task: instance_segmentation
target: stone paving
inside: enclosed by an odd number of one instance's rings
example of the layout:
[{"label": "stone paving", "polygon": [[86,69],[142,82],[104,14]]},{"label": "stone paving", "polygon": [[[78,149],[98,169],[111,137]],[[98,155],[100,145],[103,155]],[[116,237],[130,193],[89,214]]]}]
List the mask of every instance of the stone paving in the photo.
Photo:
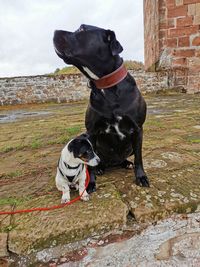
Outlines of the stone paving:
[{"label": "stone paving", "polygon": [[[36,212],[27,214],[0,216],[0,266],[9,262],[10,266],[48,266],[46,262],[61,262],[57,259],[66,258],[66,262],[72,258],[67,256],[74,251],[78,251],[94,238],[100,240],[107,232],[114,241],[132,236],[135,246],[138,247],[136,233],[140,232],[149,225],[156,223],[177,213],[186,214],[192,213],[196,214],[200,209],[200,107],[200,95],[171,94],[173,95],[158,95],[146,96],[148,107],[148,114],[144,129],[143,157],[145,169],[149,177],[151,184],[151,188],[141,188],[136,186],[134,182],[133,170],[114,169],[108,171],[102,176],[97,178],[97,192],[92,194],[89,203],[79,202],[59,210],[44,212]],[[56,205],[60,203],[60,194],[55,187],[54,179],[58,157],[63,146],[68,140],[77,134],[84,131],[84,115],[87,104],[86,102],[76,102],[78,103],[33,105],[5,107],[0,107],[0,119],[11,113],[31,113],[31,116],[22,116],[13,121],[0,124],[0,210],[16,210],[25,208]],[[194,231],[199,232],[199,225],[195,224],[195,230],[186,238],[198,246],[199,235],[193,235]],[[174,236],[169,234],[165,239],[160,240],[159,246]],[[80,255],[75,253],[75,262],[80,261]],[[44,252],[46,257],[39,256]],[[88,254],[83,249],[83,255]],[[72,198],[76,196],[74,191]],[[149,229],[155,229],[151,225]],[[116,232],[120,234],[116,238]],[[131,266],[128,262],[125,266]],[[143,264],[142,257],[140,263]],[[76,244],[75,248],[72,244]]]},{"label": "stone paving", "polygon": [[75,262],[70,261],[67,263],[59,264],[56,266],[65,267],[102,267],[106,266],[115,267],[165,267],[200,267],[200,213],[192,214],[186,216],[173,216],[169,219],[158,222],[158,224],[150,226],[139,234],[134,235],[133,237],[127,240],[107,245],[102,247],[100,245],[94,248],[86,247],[85,257],[81,261]]}]

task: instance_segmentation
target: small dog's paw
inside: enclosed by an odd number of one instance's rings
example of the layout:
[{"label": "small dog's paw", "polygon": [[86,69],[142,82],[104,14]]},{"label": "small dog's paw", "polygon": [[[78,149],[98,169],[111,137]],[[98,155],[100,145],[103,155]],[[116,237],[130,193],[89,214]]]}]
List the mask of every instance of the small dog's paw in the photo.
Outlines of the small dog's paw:
[{"label": "small dog's paw", "polygon": [[79,188],[79,185],[77,183],[75,186],[76,192]]},{"label": "small dog's paw", "polygon": [[70,200],[69,198],[62,198],[61,200],[61,204],[65,204],[71,201]]},{"label": "small dog's paw", "polygon": [[136,183],[138,186],[145,187],[150,187],[150,184],[147,176],[145,175],[141,177],[136,177]]},{"label": "small dog's paw", "polygon": [[78,184],[74,184],[76,185],[72,184],[68,187],[70,187],[70,190],[74,190],[77,191],[79,187],[78,188]]},{"label": "small dog's paw", "polygon": [[84,201],[89,201],[89,195],[87,193],[86,195],[82,195],[81,199]]}]

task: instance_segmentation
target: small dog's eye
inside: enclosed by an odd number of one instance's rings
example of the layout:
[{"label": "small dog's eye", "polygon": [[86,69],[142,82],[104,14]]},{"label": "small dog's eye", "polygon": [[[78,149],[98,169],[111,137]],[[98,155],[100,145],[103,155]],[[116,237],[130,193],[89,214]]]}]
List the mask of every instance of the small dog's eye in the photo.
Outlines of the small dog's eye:
[{"label": "small dog's eye", "polygon": [[79,154],[79,158],[87,156],[87,150],[86,152]]}]

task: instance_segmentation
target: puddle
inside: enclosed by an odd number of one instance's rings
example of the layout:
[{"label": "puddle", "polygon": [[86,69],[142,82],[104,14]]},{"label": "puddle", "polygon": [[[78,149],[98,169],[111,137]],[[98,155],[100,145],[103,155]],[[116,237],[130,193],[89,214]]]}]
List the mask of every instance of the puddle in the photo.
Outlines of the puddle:
[{"label": "puddle", "polygon": [[16,110],[18,111],[13,111],[9,112],[6,114],[0,114],[0,123],[6,123],[11,122],[25,118],[30,117],[41,116],[41,115],[43,116],[51,114],[52,112],[47,111],[43,111],[29,112],[22,110]]},{"label": "puddle", "polygon": [[147,114],[169,114],[173,112],[172,110],[163,109],[159,109],[151,106],[147,108]]}]

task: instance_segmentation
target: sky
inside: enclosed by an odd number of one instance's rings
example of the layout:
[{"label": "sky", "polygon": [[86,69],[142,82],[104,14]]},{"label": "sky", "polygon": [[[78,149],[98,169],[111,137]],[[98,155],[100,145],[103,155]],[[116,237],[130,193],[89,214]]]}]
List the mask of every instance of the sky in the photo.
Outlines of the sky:
[{"label": "sky", "polygon": [[82,24],[87,24],[96,26],[115,31],[117,38],[125,50],[120,55],[125,59],[143,61],[144,54],[143,27],[143,0],[124,0],[120,1],[114,0],[25,0],[0,0],[0,77],[6,77],[45,74],[54,72],[56,68],[64,68],[66,65],[55,53],[52,40],[54,30],[60,30],[75,31]]}]

